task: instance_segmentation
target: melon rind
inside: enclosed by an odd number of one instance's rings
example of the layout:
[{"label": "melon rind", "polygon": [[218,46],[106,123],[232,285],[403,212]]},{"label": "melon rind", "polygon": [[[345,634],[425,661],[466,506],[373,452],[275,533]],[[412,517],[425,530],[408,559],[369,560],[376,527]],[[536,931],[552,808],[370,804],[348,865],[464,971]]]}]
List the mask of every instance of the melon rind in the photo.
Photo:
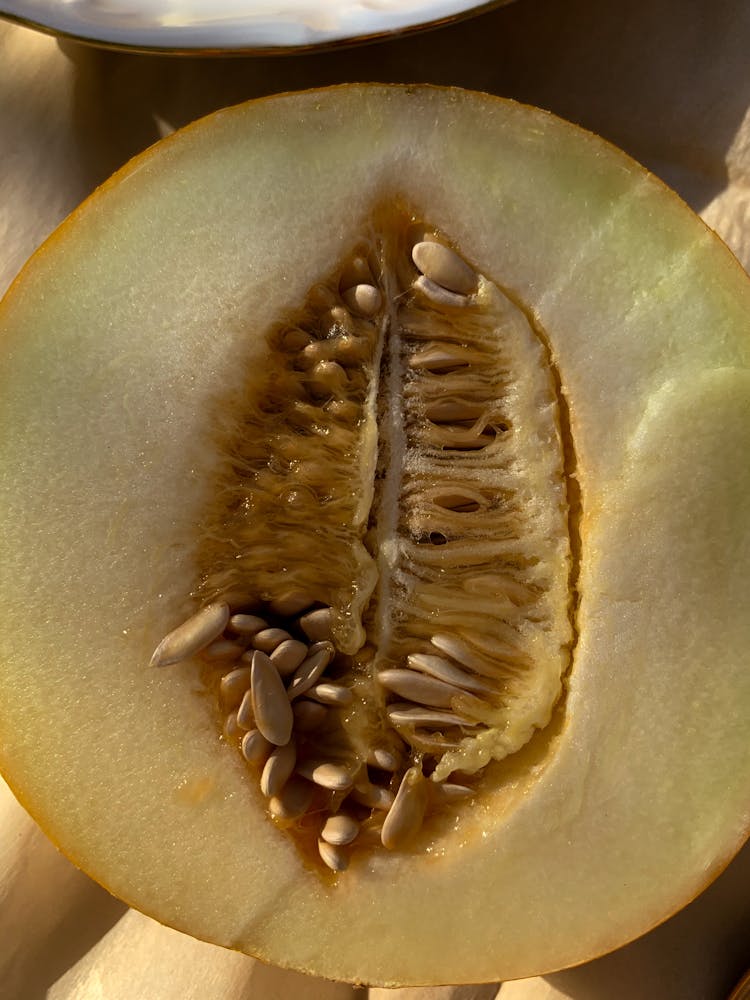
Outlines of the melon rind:
[{"label": "melon rind", "polygon": [[[350,87],[267,99],[213,115],[142,155],[84,204],[32,260],[0,308],[0,767],[24,803],[66,853],[116,894],[159,920],[199,937],[332,978],[386,985],[486,981],[523,977],[580,962],[626,942],[682,906],[722,869],[746,838],[750,821],[750,463],[750,282],[729,253],[677,198],[623,153],[545,113],[487,96],[438,88]],[[184,615],[196,571],[196,528],[211,497],[220,414],[240,402],[244,372],[263,361],[263,330],[350,250],[374,205],[397,194],[450,237],[472,263],[525,308],[548,342],[569,412],[582,500],[579,629],[561,733],[548,759],[509,802],[507,790],[487,795],[427,853],[373,853],[327,886],[268,819],[237,755],[218,743],[211,707],[190,664],[159,671],[146,668],[158,639]]]}]

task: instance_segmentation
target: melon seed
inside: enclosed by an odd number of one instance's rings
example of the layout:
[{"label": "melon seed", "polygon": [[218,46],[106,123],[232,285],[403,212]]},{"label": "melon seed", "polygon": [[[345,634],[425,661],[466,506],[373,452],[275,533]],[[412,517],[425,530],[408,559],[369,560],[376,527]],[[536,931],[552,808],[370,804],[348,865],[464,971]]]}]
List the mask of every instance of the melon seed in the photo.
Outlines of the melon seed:
[{"label": "melon seed", "polygon": [[269,628],[258,632],[252,637],[252,644],[254,648],[268,654],[272,653],[281,643],[290,639],[291,637],[285,630],[276,628]]},{"label": "melon seed", "polygon": [[338,813],[329,817],[322,828],[321,835],[322,840],[331,845],[345,846],[353,842],[359,831],[359,823],[352,817],[344,813]]},{"label": "melon seed", "polygon": [[294,673],[308,655],[308,647],[301,641],[289,638],[280,642],[270,654],[270,659],[282,677],[287,677]]},{"label": "melon seed", "polygon": [[420,241],[412,247],[412,259],[417,268],[431,281],[449,291],[466,295],[472,293],[477,287],[477,276],[473,269],[449,247],[434,241]]},{"label": "melon seed", "polygon": [[236,708],[240,705],[245,694],[251,689],[251,666],[244,666],[232,670],[223,676],[220,682],[219,691],[222,708],[226,710]]},{"label": "melon seed", "polygon": [[241,752],[246,761],[254,765],[264,765],[274,749],[274,745],[264,737],[262,733],[256,729],[251,729],[244,734],[241,741]]},{"label": "melon seed", "polygon": [[318,847],[321,858],[328,867],[335,872],[342,872],[346,870],[348,866],[348,857],[340,847],[331,844],[322,839],[318,840]]},{"label": "melon seed", "polygon": [[293,726],[293,717],[292,710],[279,674],[267,655],[260,651],[256,651],[252,658],[251,692],[252,708],[256,726],[269,741],[278,746],[282,746],[289,742]]},{"label": "melon seed", "polygon": [[416,725],[438,727],[443,726],[463,726],[471,724],[469,720],[453,712],[427,709],[413,703],[395,703],[387,709],[388,717],[394,725]]},{"label": "melon seed", "polygon": [[345,791],[352,787],[353,781],[352,773],[345,767],[335,763],[307,760],[297,767],[298,773],[321,787],[334,791]]},{"label": "melon seed", "polygon": [[296,745],[292,739],[286,745],[274,748],[266,760],[260,779],[260,787],[262,794],[268,797],[276,796],[280,793],[287,781],[293,773],[296,761]]},{"label": "melon seed", "polygon": [[278,819],[291,821],[303,817],[312,804],[315,792],[315,786],[303,778],[292,775],[279,792],[271,798],[268,804],[268,808],[271,815]]},{"label": "melon seed", "polygon": [[153,654],[150,662],[150,666],[165,666],[180,662],[198,653],[221,635],[229,621],[229,606],[223,602],[217,602],[205,606],[167,635],[159,644]]},{"label": "melon seed", "polygon": [[287,690],[288,699],[291,700],[308,691],[316,682],[331,661],[333,654],[333,646],[329,649],[320,649],[308,656],[296,670]]},{"label": "melon seed", "polygon": [[229,620],[229,627],[231,631],[243,636],[253,636],[262,630],[268,628],[268,623],[263,619],[257,616],[248,614],[233,614]]},{"label": "melon seed", "polygon": [[394,693],[426,706],[430,706],[438,708],[450,708],[453,702],[460,691],[452,685],[412,670],[392,669],[381,671],[378,676],[378,681]]},{"label": "melon seed", "polygon": [[366,759],[367,763],[374,767],[378,768],[385,771],[392,772],[398,768],[398,757],[388,749],[376,747],[369,750]]},{"label": "melon seed", "polygon": [[328,712],[324,704],[303,699],[294,702],[293,706],[294,726],[296,732],[303,733],[310,733],[319,728],[327,718]]},{"label": "melon seed", "polygon": [[330,683],[319,683],[308,689],[307,693],[307,697],[320,702],[325,705],[340,707],[345,707],[351,704],[353,700],[353,695],[350,689],[346,686]]},{"label": "melon seed", "polygon": [[390,789],[367,782],[358,782],[355,786],[351,793],[351,798],[356,802],[371,809],[386,811],[390,809],[394,801],[394,794]]},{"label": "melon seed", "polygon": [[433,305],[452,308],[463,308],[469,305],[469,300],[466,296],[450,291],[434,281],[421,274],[414,282],[413,287],[424,295]]},{"label": "melon seed", "polygon": [[475,790],[467,786],[455,783],[431,783],[429,785],[429,796],[431,801],[437,803],[449,803],[470,798],[475,794]]},{"label": "melon seed", "polygon": [[202,650],[201,655],[203,659],[209,662],[230,662],[238,659],[245,653],[245,645],[228,639],[220,638],[212,642]]},{"label": "melon seed", "polygon": [[408,656],[407,660],[409,667],[413,670],[420,671],[432,677],[461,689],[482,694],[490,694],[494,692],[492,687],[472,674],[456,666],[444,657],[421,653],[415,653]]},{"label": "melon seed", "polygon": [[222,729],[222,735],[225,741],[232,745],[238,745],[245,731],[238,723],[237,718],[237,712],[232,712],[225,719]]},{"label": "melon seed", "polygon": [[370,284],[358,284],[346,290],[342,296],[347,306],[353,311],[365,316],[373,316],[381,307],[382,297],[378,289]]},{"label": "melon seed", "polygon": [[315,642],[329,640],[331,639],[332,619],[332,612],[330,608],[319,608],[302,616],[299,621],[300,626],[311,641]]},{"label": "melon seed", "polygon": [[388,812],[382,827],[381,838],[383,846],[390,850],[396,850],[407,846],[421,828],[427,804],[428,794],[427,783],[418,767],[411,767],[404,775],[392,806]]}]

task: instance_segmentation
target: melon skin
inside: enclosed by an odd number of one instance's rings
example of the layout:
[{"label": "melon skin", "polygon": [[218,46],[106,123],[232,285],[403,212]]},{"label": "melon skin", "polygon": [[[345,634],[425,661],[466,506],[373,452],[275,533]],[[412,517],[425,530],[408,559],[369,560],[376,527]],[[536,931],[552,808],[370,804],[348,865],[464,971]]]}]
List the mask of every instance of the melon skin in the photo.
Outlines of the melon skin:
[{"label": "melon skin", "polygon": [[[0,309],[0,496],[4,569],[0,582],[0,766],[17,794],[65,853],[117,895],[170,926],[282,965],[348,981],[395,985],[513,979],[576,964],[628,941],[680,908],[723,868],[747,836],[750,813],[748,568],[750,405],[750,286],[734,259],[680,201],[621,152],[545,113],[482,95],[430,88],[348,87],[268,99],[211,116],[136,159],[73,215],[27,267]],[[146,670],[153,647],[182,613],[197,559],[195,532],[217,468],[211,416],[240,401],[243,371],[263,360],[262,330],[341,257],[378,200],[396,191],[408,199],[523,307],[546,335],[569,409],[582,500],[578,635],[562,729],[541,766],[482,800],[430,854],[375,855],[326,888],[271,823],[237,759],[217,743],[215,726],[191,674]]]}]

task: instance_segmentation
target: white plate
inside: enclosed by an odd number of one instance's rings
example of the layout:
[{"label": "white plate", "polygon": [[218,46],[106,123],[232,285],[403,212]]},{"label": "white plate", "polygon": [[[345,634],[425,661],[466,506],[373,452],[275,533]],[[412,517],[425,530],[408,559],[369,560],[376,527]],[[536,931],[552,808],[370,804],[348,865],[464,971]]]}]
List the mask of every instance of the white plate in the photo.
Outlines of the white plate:
[{"label": "white plate", "polygon": [[116,47],[191,52],[261,50],[317,47],[399,33],[456,18],[475,10],[508,2],[503,0],[488,3],[484,0],[0,0],[0,15],[59,34]]}]

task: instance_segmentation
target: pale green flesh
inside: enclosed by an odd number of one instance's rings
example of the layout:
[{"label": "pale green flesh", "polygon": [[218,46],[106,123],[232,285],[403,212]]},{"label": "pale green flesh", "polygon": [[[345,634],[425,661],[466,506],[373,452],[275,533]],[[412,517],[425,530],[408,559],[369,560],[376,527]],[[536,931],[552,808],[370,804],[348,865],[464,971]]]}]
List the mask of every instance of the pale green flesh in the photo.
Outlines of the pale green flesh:
[{"label": "pale green flesh", "polygon": [[[615,151],[537,112],[477,96],[377,88],[277,99],[223,114],[169,142],[157,157],[140,161],[126,180],[89,205],[35,264],[0,313],[3,350],[0,383],[0,449],[3,569],[0,578],[0,738],[3,772],[63,849],[124,898],[162,920],[201,936],[332,977],[386,983],[465,982],[524,976],[583,960],[639,933],[691,898],[740,845],[748,826],[749,617],[750,289],[738,266],[676,199]],[[428,853],[372,855],[327,889],[303,866],[292,843],[270,824],[235,752],[219,749],[210,707],[173,673],[145,669],[153,647],[183,610],[194,554],[170,543],[191,540],[210,488],[212,450],[204,413],[241,385],[241,371],[260,348],[252,336],[336,263],[379,198],[400,193],[453,238],[465,256],[527,308],[547,335],[570,413],[583,501],[579,631],[563,731],[549,761],[519,800],[489,795]]]}]

